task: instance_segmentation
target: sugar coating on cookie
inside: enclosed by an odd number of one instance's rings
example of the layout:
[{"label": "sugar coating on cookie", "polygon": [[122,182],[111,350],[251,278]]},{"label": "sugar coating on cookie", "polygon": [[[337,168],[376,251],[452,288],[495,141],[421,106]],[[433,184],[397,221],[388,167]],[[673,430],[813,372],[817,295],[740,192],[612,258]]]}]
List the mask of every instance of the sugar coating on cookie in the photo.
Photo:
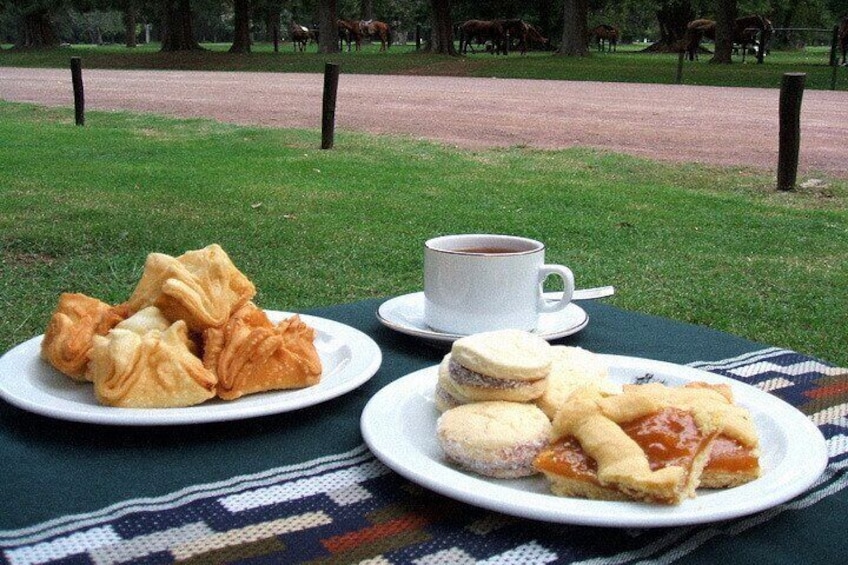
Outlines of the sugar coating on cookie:
[{"label": "sugar coating on cookie", "polygon": [[534,474],[533,459],[547,445],[551,431],[551,424],[546,415],[535,405],[501,401],[488,401],[465,404],[445,411],[439,418],[437,424],[437,438],[446,457],[463,468],[485,476],[497,478],[517,478]]}]

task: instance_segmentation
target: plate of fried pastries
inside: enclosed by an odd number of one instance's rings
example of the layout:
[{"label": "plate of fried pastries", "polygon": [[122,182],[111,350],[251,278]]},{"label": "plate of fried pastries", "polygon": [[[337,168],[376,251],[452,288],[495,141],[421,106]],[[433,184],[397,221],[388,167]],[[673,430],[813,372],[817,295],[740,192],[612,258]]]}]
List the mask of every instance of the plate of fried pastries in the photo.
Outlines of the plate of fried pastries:
[{"label": "plate of fried pastries", "polygon": [[25,410],[60,419],[90,423],[124,425],[174,425],[241,419],[301,409],[340,396],[364,383],[376,373],[383,359],[379,347],[369,336],[342,323],[313,316],[266,310],[254,303],[256,288],[219,245],[213,244],[175,257],[162,253],[149,253],[137,285],[125,302],[113,305],[82,293],[62,292],[43,334],[18,345],[0,358],[0,397]]},{"label": "plate of fried pastries", "polygon": [[[607,382],[644,397],[650,389],[663,387],[682,391],[687,399],[692,388],[719,387],[732,392],[734,405],[747,414],[758,435],[758,456],[756,477],[726,488],[700,488],[676,503],[665,504],[642,500],[598,499],[595,494],[580,496],[553,493],[554,487],[544,472],[516,478],[494,478],[462,466],[448,456],[441,434],[441,417],[466,409],[489,429],[499,401],[478,402],[488,410],[482,415],[472,402],[448,409],[439,400],[447,363],[417,371],[390,383],[373,396],[362,413],[361,428],[367,445],[379,460],[406,478],[435,492],[479,507],[519,517],[558,523],[614,527],[662,527],[706,523],[749,515],[783,503],[811,487],[827,465],[827,447],[821,432],[804,414],[778,398],[752,386],[694,368],[642,358],[596,354],[607,368]],[[580,393],[572,392],[553,420],[553,431],[571,419],[572,433],[596,444],[582,447],[600,454],[596,467],[607,465],[607,477],[624,474],[625,465],[609,464],[602,459],[618,457],[628,449],[619,449],[610,439],[623,432],[587,408],[602,404],[600,400],[591,400],[598,387],[579,386]],[[464,420],[452,430],[461,436],[470,436],[476,424],[471,420]],[[510,456],[518,450],[499,445],[499,454]],[[609,399],[621,407],[627,405],[611,392]],[[567,406],[575,416],[561,417]],[[576,415],[582,411],[589,415],[580,422]],[[482,442],[472,446],[482,453]],[[501,428],[510,431],[508,421]]]},{"label": "plate of fried pastries", "polygon": [[[195,406],[166,408],[121,408],[98,404],[91,383],[75,382],[63,375],[40,357],[42,336],[35,337],[9,350],[0,360],[0,397],[24,410],[64,420],[99,424],[144,426],[190,424],[243,419],[298,410],[341,396],[368,381],[378,370],[382,359],[380,349],[373,340],[359,330],[332,320],[301,314],[300,318],[316,330],[315,345],[324,368],[319,383],[306,388],[263,392],[244,396],[235,400],[211,399]],[[289,312],[265,311],[271,320],[281,320],[291,317]]]}]

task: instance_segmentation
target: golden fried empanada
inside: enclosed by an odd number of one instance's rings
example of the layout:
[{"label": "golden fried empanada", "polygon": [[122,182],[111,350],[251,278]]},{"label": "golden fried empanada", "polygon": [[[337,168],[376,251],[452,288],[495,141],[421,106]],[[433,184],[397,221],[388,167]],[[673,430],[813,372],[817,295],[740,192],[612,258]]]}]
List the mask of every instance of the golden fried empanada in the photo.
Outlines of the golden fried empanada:
[{"label": "golden fried empanada", "polygon": [[93,381],[97,399],[104,405],[137,408],[157,408],[189,406],[201,403],[215,395],[216,376],[204,367],[201,360],[192,353],[193,343],[189,338],[186,323],[180,320],[170,324],[156,307],[148,307],[116,326],[105,336],[95,336],[88,368],[88,378]]},{"label": "golden fried empanada", "polygon": [[319,382],[322,370],[321,362],[314,344],[315,331],[296,315],[275,325],[267,317],[264,312],[250,302],[240,308],[221,328],[209,328],[204,333],[204,365],[218,376],[218,396],[228,401],[248,394],[262,391],[308,387]]},{"label": "golden fried empanada", "polygon": [[89,353],[95,335],[104,335],[129,314],[123,306],[112,306],[92,297],[77,293],[64,293],[60,295],[57,307],[50,319],[41,345],[41,356],[59,371],[76,380],[85,381],[85,371],[89,361]]},{"label": "golden fried empanada", "polygon": [[127,303],[135,310],[155,304],[170,321],[184,320],[190,330],[200,332],[207,328],[223,325],[232,313],[252,298],[256,292],[255,285],[237,269],[223,249],[216,243],[201,249],[187,252],[176,258],[160,253],[149,253],[141,278]]}]

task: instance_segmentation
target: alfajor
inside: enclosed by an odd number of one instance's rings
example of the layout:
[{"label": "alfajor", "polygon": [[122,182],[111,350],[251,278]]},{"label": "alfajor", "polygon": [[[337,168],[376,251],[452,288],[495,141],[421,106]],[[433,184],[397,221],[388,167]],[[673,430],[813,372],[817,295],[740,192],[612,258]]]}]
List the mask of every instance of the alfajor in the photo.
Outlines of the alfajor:
[{"label": "alfajor", "polygon": [[550,440],[552,426],[546,415],[536,405],[501,401],[487,401],[462,405],[444,412],[437,421],[437,439],[447,459],[464,469],[489,477],[505,479],[528,476],[537,472],[532,462]]},{"label": "alfajor", "polygon": [[543,394],[534,401],[553,421],[557,412],[575,390],[581,387],[590,386],[594,387],[603,395],[621,394],[622,386],[609,378],[609,367],[600,355],[580,347],[559,345],[551,347],[552,359],[551,367],[547,381],[547,387]]},{"label": "alfajor", "polygon": [[452,404],[497,400],[520,402],[532,401],[543,394],[547,385],[547,379],[551,366],[551,346],[543,339],[535,334],[518,330],[501,330],[474,334],[455,341],[449,354],[443,359],[439,369],[439,380],[436,396],[442,399],[440,409],[444,409]]}]

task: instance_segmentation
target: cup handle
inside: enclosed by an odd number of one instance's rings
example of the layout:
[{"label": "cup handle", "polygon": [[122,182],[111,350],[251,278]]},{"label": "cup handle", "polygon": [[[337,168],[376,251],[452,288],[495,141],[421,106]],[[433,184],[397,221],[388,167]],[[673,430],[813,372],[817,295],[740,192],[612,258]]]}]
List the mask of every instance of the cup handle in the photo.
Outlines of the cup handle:
[{"label": "cup handle", "polygon": [[[538,311],[541,313],[548,313],[560,311],[566,307],[571,301],[574,290],[574,277],[572,271],[567,267],[560,265],[542,265],[538,271]],[[544,297],[543,284],[547,277],[552,275],[559,276],[562,280],[564,286],[562,296],[559,300],[549,300]]]}]

